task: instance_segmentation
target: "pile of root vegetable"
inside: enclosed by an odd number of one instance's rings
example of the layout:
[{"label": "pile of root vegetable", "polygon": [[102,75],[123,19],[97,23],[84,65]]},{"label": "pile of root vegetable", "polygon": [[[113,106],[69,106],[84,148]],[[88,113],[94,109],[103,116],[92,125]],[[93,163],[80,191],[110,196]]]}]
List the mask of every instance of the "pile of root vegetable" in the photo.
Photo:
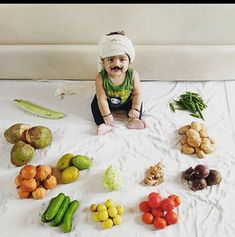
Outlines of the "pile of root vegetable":
[{"label": "pile of root vegetable", "polygon": [[162,183],[163,181],[164,183],[164,172],[162,168],[162,166],[160,162],[159,161],[156,165],[152,166],[149,167],[146,173],[146,177],[144,178],[144,182],[145,184],[153,186],[154,185],[158,185]]},{"label": "pile of root vegetable", "polygon": [[201,190],[207,187],[208,186],[216,185],[220,183],[222,179],[221,175],[219,171],[213,169],[209,169],[207,166],[200,164],[194,168],[190,167],[182,173],[182,176],[183,180],[187,181],[187,182],[189,186],[192,191],[196,191]]},{"label": "pile of root vegetable", "polygon": [[209,154],[215,151],[216,147],[215,146],[215,142],[213,138],[208,136],[206,127],[202,124],[198,122],[193,122],[189,125],[186,125],[182,127],[178,130],[178,134],[182,136],[180,141],[181,145],[181,149],[182,153],[189,155],[196,153],[197,157],[200,158],[204,158],[204,154]]}]

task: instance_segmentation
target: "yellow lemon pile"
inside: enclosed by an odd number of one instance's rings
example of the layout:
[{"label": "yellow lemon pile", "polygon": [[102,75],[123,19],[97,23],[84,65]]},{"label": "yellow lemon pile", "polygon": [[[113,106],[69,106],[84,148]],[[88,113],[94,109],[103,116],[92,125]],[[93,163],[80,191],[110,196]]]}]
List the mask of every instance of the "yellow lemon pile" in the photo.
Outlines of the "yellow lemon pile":
[{"label": "yellow lemon pile", "polygon": [[92,220],[96,222],[101,222],[101,225],[103,229],[108,229],[115,225],[117,225],[121,224],[122,220],[121,215],[122,215],[124,211],[124,207],[122,205],[118,204],[117,204],[111,199],[107,199],[104,203],[96,204],[91,204],[90,206],[90,210],[92,213]]}]

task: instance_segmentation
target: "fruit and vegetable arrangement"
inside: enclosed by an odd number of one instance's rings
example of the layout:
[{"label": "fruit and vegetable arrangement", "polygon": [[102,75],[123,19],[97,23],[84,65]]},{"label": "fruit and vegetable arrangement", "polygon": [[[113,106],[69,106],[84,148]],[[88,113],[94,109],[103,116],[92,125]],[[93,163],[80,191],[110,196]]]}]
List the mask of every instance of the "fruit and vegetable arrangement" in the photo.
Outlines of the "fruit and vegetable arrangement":
[{"label": "fruit and vegetable arrangement", "polygon": [[182,171],[182,176],[183,180],[187,181],[188,185],[192,191],[196,191],[205,189],[208,186],[217,185],[221,182],[222,178],[220,172],[216,170],[212,169],[209,169],[207,166],[200,164],[195,167],[194,168],[190,167],[183,172]]},{"label": "fruit and vegetable arrangement", "polygon": [[202,112],[207,106],[203,100],[203,99],[198,93],[192,92],[187,91],[179,96],[179,100],[174,100],[169,104],[172,111],[175,112],[175,110],[180,110],[189,111],[191,116],[204,120],[204,118]]},{"label": "fruit and vegetable arrangement", "polygon": [[71,201],[71,198],[63,193],[59,193],[56,197],[51,198],[49,203],[46,209],[42,215],[40,220],[44,223],[49,223],[53,227],[60,226],[60,229],[65,233],[71,232],[73,225],[73,219],[76,212],[79,207],[79,202],[80,201],[76,200]]},{"label": "fruit and vegetable arrangement", "polygon": [[46,195],[48,189],[52,189],[56,187],[57,185],[57,181],[56,177],[52,175],[52,170],[50,166],[46,165],[40,165],[36,166],[28,164],[24,166],[23,166],[18,174],[15,179],[16,189],[17,187],[19,197],[22,199],[30,198],[31,197],[36,200],[41,199],[43,199]]},{"label": "fruit and vegetable arrangement", "polygon": [[205,154],[209,154],[215,151],[216,148],[214,139],[212,137],[208,136],[206,127],[202,124],[197,122],[192,122],[190,125],[186,125],[178,129],[178,134],[182,136],[180,141],[182,154],[183,153],[188,155],[195,154],[201,159],[204,158]]},{"label": "fruit and vegetable arrangement", "polygon": [[92,220],[95,222],[101,222],[101,227],[104,229],[108,229],[114,226],[119,225],[120,225],[122,221],[121,217],[122,213],[123,215],[124,209],[123,205],[116,203],[111,199],[107,199],[105,202],[97,204],[91,204],[89,209],[92,213]]},{"label": "fruit and vegetable arrangement", "polygon": [[57,174],[61,176],[60,177],[61,183],[66,184],[71,183],[79,179],[81,169],[82,170],[88,169],[92,166],[93,162],[93,159],[87,156],[83,155],[76,155],[71,153],[67,153],[60,157],[56,164]]},{"label": "fruit and vegetable arrangement", "polygon": [[15,124],[10,127],[4,132],[4,136],[6,140],[10,143],[14,144],[11,150],[11,156],[10,160],[12,164],[18,167],[26,164],[31,161],[35,153],[35,149],[41,149],[45,148],[51,144],[52,140],[52,135],[50,129],[44,126],[32,126],[27,124],[19,123]]},{"label": "fruit and vegetable arrangement", "polygon": [[181,199],[178,195],[172,194],[170,195],[166,198],[162,199],[161,195],[157,192],[152,192],[148,194],[147,200],[141,201],[138,206],[139,206],[139,210],[143,213],[141,217],[141,221],[145,224],[153,224],[154,228],[157,229],[163,229],[167,226],[169,225],[176,224],[178,221],[178,215],[174,210],[174,208],[178,207],[181,203]]},{"label": "fruit and vegetable arrangement", "polygon": [[[19,123],[11,126],[4,133],[5,139],[10,143],[14,144],[11,150],[11,163],[18,167],[23,166],[15,179],[16,188],[21,199],[32,198],[36,200],[46,198],[47,190],[55,188],[59,184],[68,184],[74,182],[79,179],[80,171],[88,169],[93,165],[93,159],[85,155],[66,153],[59,158],[55,167],[51,167],[47,165],[30,165],[36,149],[42,149],[50,145],[52,141],[52,134],[49,128],[42,126],[32,126],[28,124]],[[152,224],[156,230],[164,229],[167,226],[178,223],[178,212],[174,210],[181,204],[181,197],[175,194],[171,194],[166,198],[162,198],[159,192],[152,192],[147,195],[147,200],[141,201],[138,206],[142,213],[141,220],[145,224]],[[72,231],[74,215],[79,207],[79,201],[75,200],[71,201],[71,198],[63,193],[59,193],[58,195],[50,199],[48,206],[41,217],[41,221],[53,227],[59,226],[62,232],[67,233]],[[208,136],[206,128],[202,123],[197,122],[193,122],[178,129],[178,134],[182,136],[180,141],[182,153],[189,155],[195,154],[200,158],[204,158],[205,154],[209,154],[215,151],[215,143],[214,139]],[[94,222],[100,222],[102,229],[108,229],[122,223],[122,215],[124,211],[123,205],[116,203],[110,198],[105,201],[97,204],[91,204],[89,208]],[[216,185],[220,183],[222,179],[220,172],[214,169],[209,169],[206,165],[199,164],[194,168],[190,167],[183,172],[181,177],[186,182],[192,191],[202,190],[208,186]],[[187,92],[179,96],[179,100],[175,100],[170,105],[171,111],[180,110],[185,110],[190,111],[190,115],[197,118],[204,119],[202,112],[207,106],[199,94],[192,92]],[[102,178],[102,183],[104,188],[109,191],[118,191],[122,188],[124,181],[121,171],[110,164],[104,171]],[[57,112],[25,100],[15,99],[15,104],[26,111],[45,118],[55,119],[64,117],[63,113]],[[159,162],[154,165],[149,167],[144,178],[144,183],[151,186],[158,185],[164,182],[164,174],[161,163]]]}]

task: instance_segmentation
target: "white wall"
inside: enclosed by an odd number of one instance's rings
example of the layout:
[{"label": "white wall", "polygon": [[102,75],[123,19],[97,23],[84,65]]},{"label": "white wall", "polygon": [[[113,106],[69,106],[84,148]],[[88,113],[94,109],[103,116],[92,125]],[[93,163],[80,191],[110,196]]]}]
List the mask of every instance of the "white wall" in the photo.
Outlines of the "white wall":
[{"label": "white wall", "polygon": [[117,30],[124,30],[127,36],[132,39],[136,49],[136,58],[134,65],[143,79],[172,80],[219,80],[235,78],[235,69],[234,65],[235,57],[235,32],[234,28],[235,16],[235,4],[0,4],[0,78],[18,79],[94,79],[97,72],[97,43],[102,35]]}]

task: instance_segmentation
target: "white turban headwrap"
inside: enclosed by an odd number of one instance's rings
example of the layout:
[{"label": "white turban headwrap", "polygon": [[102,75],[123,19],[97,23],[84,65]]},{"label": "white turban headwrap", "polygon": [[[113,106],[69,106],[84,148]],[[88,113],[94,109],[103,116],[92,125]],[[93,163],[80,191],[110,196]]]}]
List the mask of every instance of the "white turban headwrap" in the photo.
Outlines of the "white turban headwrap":
[{"label": "white turban headwrap", "polygon": [[135,57],[135,50],[132,42],[129,38],[124,35],[118,34],[114,34],[112,35],[104,35],[100,40],[98,46],[98,57],[99,55],[98,64],[98,69],[99,73],[102,69],[102,67],[101,63],[102,63],[101,59],[103,59],[107,57],[110,57],[123,54],[127,54],[130,58],[130,63],[132,63],[134,61]]}]

